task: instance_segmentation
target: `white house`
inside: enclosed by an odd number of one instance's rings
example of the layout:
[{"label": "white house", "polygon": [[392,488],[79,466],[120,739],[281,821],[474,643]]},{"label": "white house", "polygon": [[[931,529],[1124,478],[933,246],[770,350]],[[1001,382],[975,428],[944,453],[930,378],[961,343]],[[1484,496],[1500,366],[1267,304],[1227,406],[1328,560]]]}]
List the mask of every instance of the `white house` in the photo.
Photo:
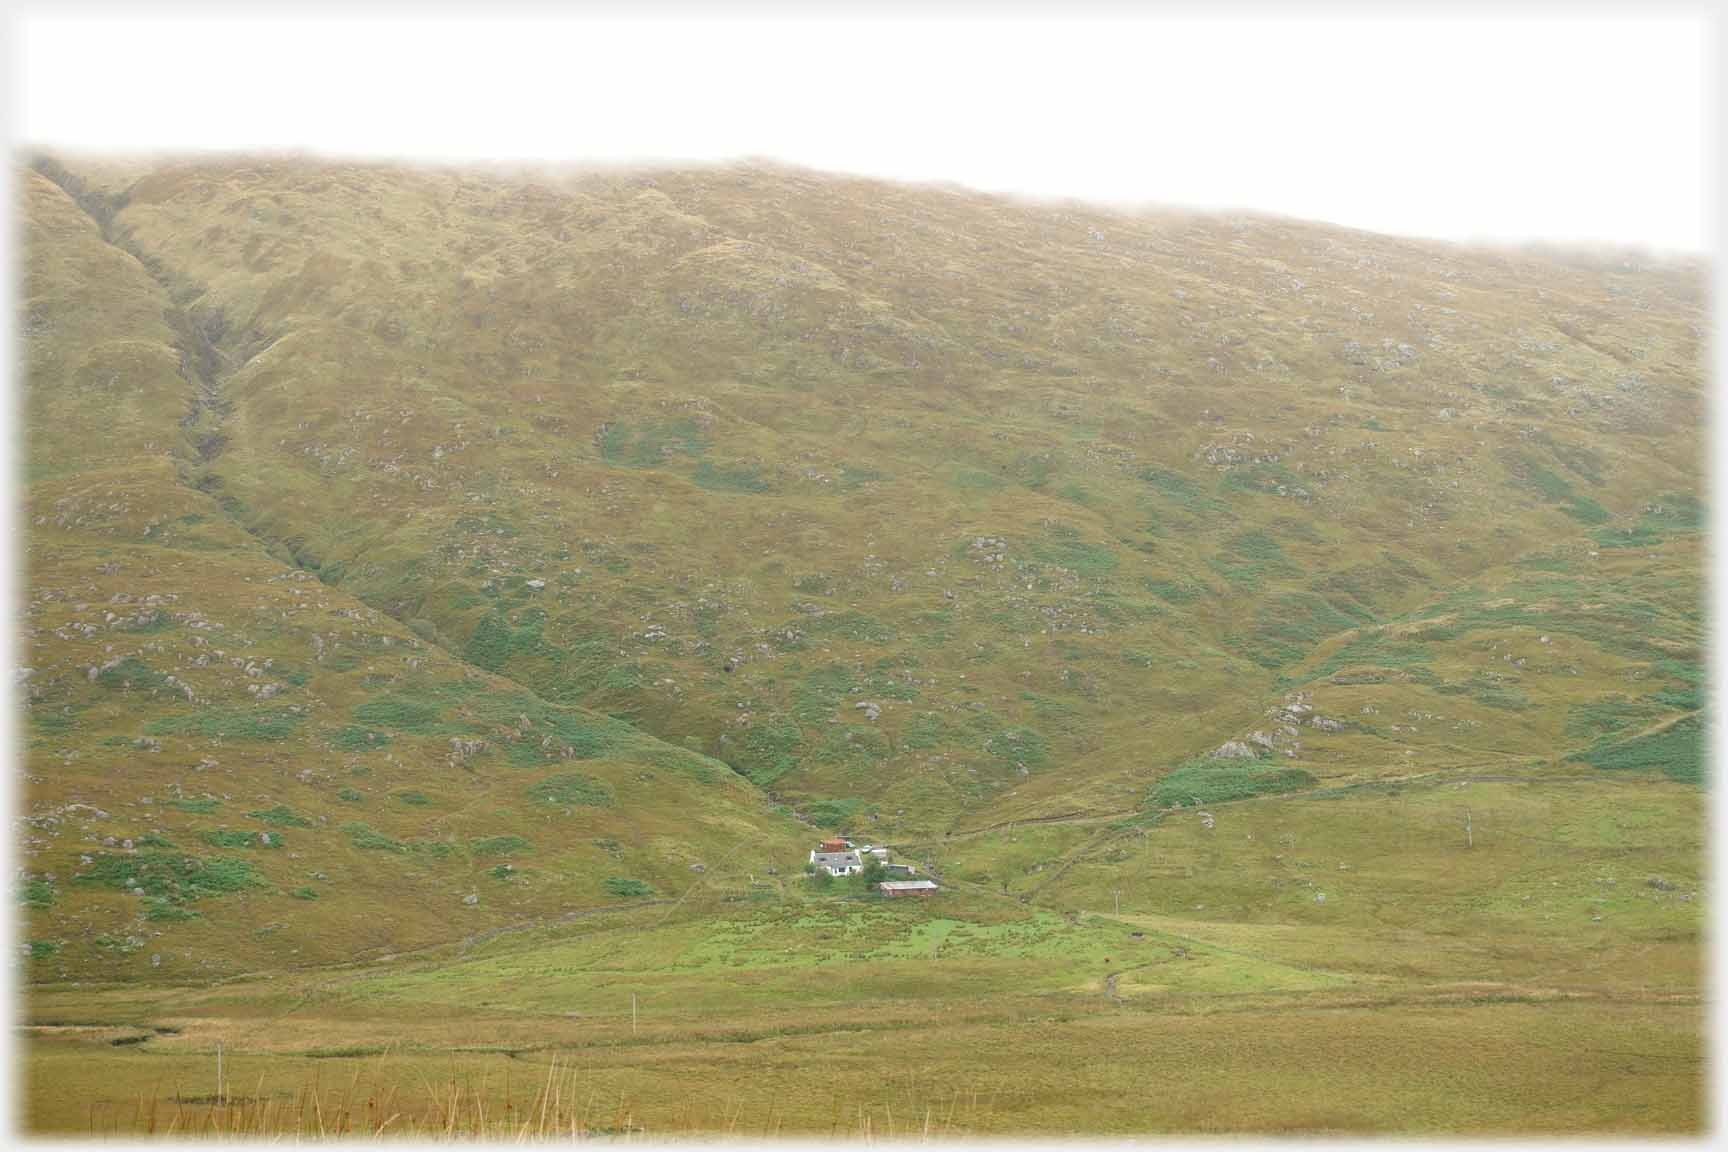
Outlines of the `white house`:
[{"label": "white house", "polygon": [[862,869],[861,859],[857,851],[827,852],[813,849],[810,854],[810,863],[818,869],[823,870],[834,876],[846,876]]}]

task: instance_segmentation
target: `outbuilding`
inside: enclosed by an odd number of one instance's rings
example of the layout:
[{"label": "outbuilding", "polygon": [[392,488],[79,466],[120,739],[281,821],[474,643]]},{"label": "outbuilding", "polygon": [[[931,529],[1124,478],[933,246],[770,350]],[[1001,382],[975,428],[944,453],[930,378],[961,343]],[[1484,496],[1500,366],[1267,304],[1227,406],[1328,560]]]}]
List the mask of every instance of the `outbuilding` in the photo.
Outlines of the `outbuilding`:
[{"label": "outbuilding", "polygon": [[877,886],[886,897],[897,897],[911,895],[924,895],[938,890],[938,885],[933,881],[926,879],[905,881],[883,881]]}]

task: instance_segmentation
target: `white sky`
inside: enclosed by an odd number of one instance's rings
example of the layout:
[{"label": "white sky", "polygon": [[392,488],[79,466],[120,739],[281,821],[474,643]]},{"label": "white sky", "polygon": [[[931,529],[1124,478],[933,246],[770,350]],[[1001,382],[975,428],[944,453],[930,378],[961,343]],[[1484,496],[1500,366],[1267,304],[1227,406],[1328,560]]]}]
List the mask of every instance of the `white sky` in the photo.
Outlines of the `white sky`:
[{"label": "white sky", "polygon": [[1458,238],[1597,240],[1700,251],[1712,243],[1713,24],[1707,8],[1558,9],[1382,17],[1333,9],[1280,20],[1268,11],[1090,9],[1078,16],[1015,8],[1006,16],[946,8],[929,17],[901,7],[873,18],[854,8],[801,17],[795,9],[733,9],[720,18],[662,6],[643,16],[608,8],[573,18],[542,8],[482,19],[449,9],[225,15],[219,8],[139,15],[64,6],[17,10],[11,73],[15,140],[84,150],[299,149],[353,156],[575,160],[776,158],[814,167],[1046,196],[1251,208],[1380,230]]}]

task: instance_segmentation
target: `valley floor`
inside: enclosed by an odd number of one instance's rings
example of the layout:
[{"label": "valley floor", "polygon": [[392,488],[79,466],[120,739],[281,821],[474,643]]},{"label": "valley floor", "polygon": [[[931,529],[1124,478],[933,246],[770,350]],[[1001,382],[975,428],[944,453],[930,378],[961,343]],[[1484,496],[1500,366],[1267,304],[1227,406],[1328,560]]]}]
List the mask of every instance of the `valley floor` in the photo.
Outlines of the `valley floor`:
[{"label": "valley floor", "polygon": [[1703,1011],[1686,967],[1697,941],[1575,944],[1532,936],[1518,950],[1550,966],[1547,979],[1459,978],[1516,949],[1510,940],[1454,933],[1210,921],[1153,914],[1063,912],[958,889],[918,902],[810,895],[794,884],[772,899],[672,908],[643,906],[439,954],[341,970],[301,971],[200,988],[43,986],[32,992],[23,1046],[29,1128],[66,1135],[404,1133],[408,1134],[889,1137],[1187,1133],[1486,1134],[1689,1134],[1703,1124]]}]

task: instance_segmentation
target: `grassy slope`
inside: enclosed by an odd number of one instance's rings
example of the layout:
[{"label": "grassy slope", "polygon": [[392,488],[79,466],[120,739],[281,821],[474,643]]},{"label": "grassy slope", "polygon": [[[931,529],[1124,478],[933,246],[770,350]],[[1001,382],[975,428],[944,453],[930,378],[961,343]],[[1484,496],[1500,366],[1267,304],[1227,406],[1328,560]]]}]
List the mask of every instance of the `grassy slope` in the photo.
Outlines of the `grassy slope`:
[{"label": "grassy slope", "polygon": [[206,979],[264,967],[311,965],[409,949],[530,919],[619,902],[609,878],[636,879],[673,898],[694,882],[730,885],[795,851],[794,826],[725,766],[578,707],[548,704],[517,684],[456,661],[373,608],[273,558],[179,473],[190,467],[181,421],[193,404],[162,290],[53,184],[33,174],[26,178],[29,342],[26,664],[26,783],[22,828],[31,977]]},{"label": "grassy slope", "polygon": [[[228,161],[54,173],[85,205],[28,175],[30,717],[26,845],[34,1018],[170,1025],[181,1033],[108,1050],[111,1029],[39,1035],[36,1114],[53,1127],[81,1127],[58,1083],[96,1049],[125,1098],[201,1072],[218,1037],[282,1087],[320,1065],[305,1052],[405,1045],[383,1078],[499,1071],[472,1040],[549,1045],[666,1130],[752,1109],[750,1123],[819,1132],[830,1110],[941,1104],[914,1082],[810,1074],[819,1037],[738,1048],[737,1036],[861,1029],[853,1059],[917,1064],[924,1084],[989,1095],[954,1131],[1684,1129],[1696,1123],[1701,645],[1700,271],[1481,252],[1280,221],[1122,215],[760,168],[570,177]],[[800,837],[761,789],[817,820],[891,841],[944,876],[942,902],[886,910],[743,881],[796,867]],[[76,884],[79,860],[150,832],[211,860],[251,860],[267,884],[174,904]],[[206,992],[205,976],[428,946],[510,925],[476,951]],[[1139,1076],[1175,1032],[1186,1081],[1151,1100],[1080,1075],[1102,1043]],[[1050,1092],[1093,1094],[1069,1110],[977,1052],[1020,1048],[1029,1027],[1049,1049]],[[1428,1036],[1456,1092],[1415,1066],[1388,1076],[1377,1020]],[[564,911],[623,903],[610,877],[640,878],[683,902],[556,923]],[[547,808],[530,787],[570,772],[603,782],[613,803]],[[1203,752],[1259,731],[1275,748],[1226,774]],[[1365,1038],[1309,1083],[1317,1009],[1329,1034]],[[1620,1053],[1570,1080],[1526,1046]],[[653,1003],[647,1041],[623,1044],[628,990]],[[281,835],[284,849],[221,847],[239,829]],[[694,1096],[671,1068],[730,1067]],[[66,977],[123,979],[107,991],[52,986]],[[487,744],[453,764],[451,739]]]},{"label": "grassy slope", "polygon": [[[757,168],[560,178],[261,163],[169,166],[126,181],[116,223],[191,303],[225,356],[223,450],[201,476],[273,548],[427,636],[554,699],[582,700],[726,760],[778,792],[806,801],[859,798],[876,834],[935,831],[1043,777],[1065,791],[1098,753],[1132,747],[1150,768],[1168,767],[1253,723],[1289,671],[1339,632],[1402,616],[1540,550],[1585,567],[1590,531],[1697,486],[1700,286],[1694,270],[1593,266],[1401,241],[1281,221],[1119,215]],[[873,724],[851,706],[866,699],[885,708]]]}]

